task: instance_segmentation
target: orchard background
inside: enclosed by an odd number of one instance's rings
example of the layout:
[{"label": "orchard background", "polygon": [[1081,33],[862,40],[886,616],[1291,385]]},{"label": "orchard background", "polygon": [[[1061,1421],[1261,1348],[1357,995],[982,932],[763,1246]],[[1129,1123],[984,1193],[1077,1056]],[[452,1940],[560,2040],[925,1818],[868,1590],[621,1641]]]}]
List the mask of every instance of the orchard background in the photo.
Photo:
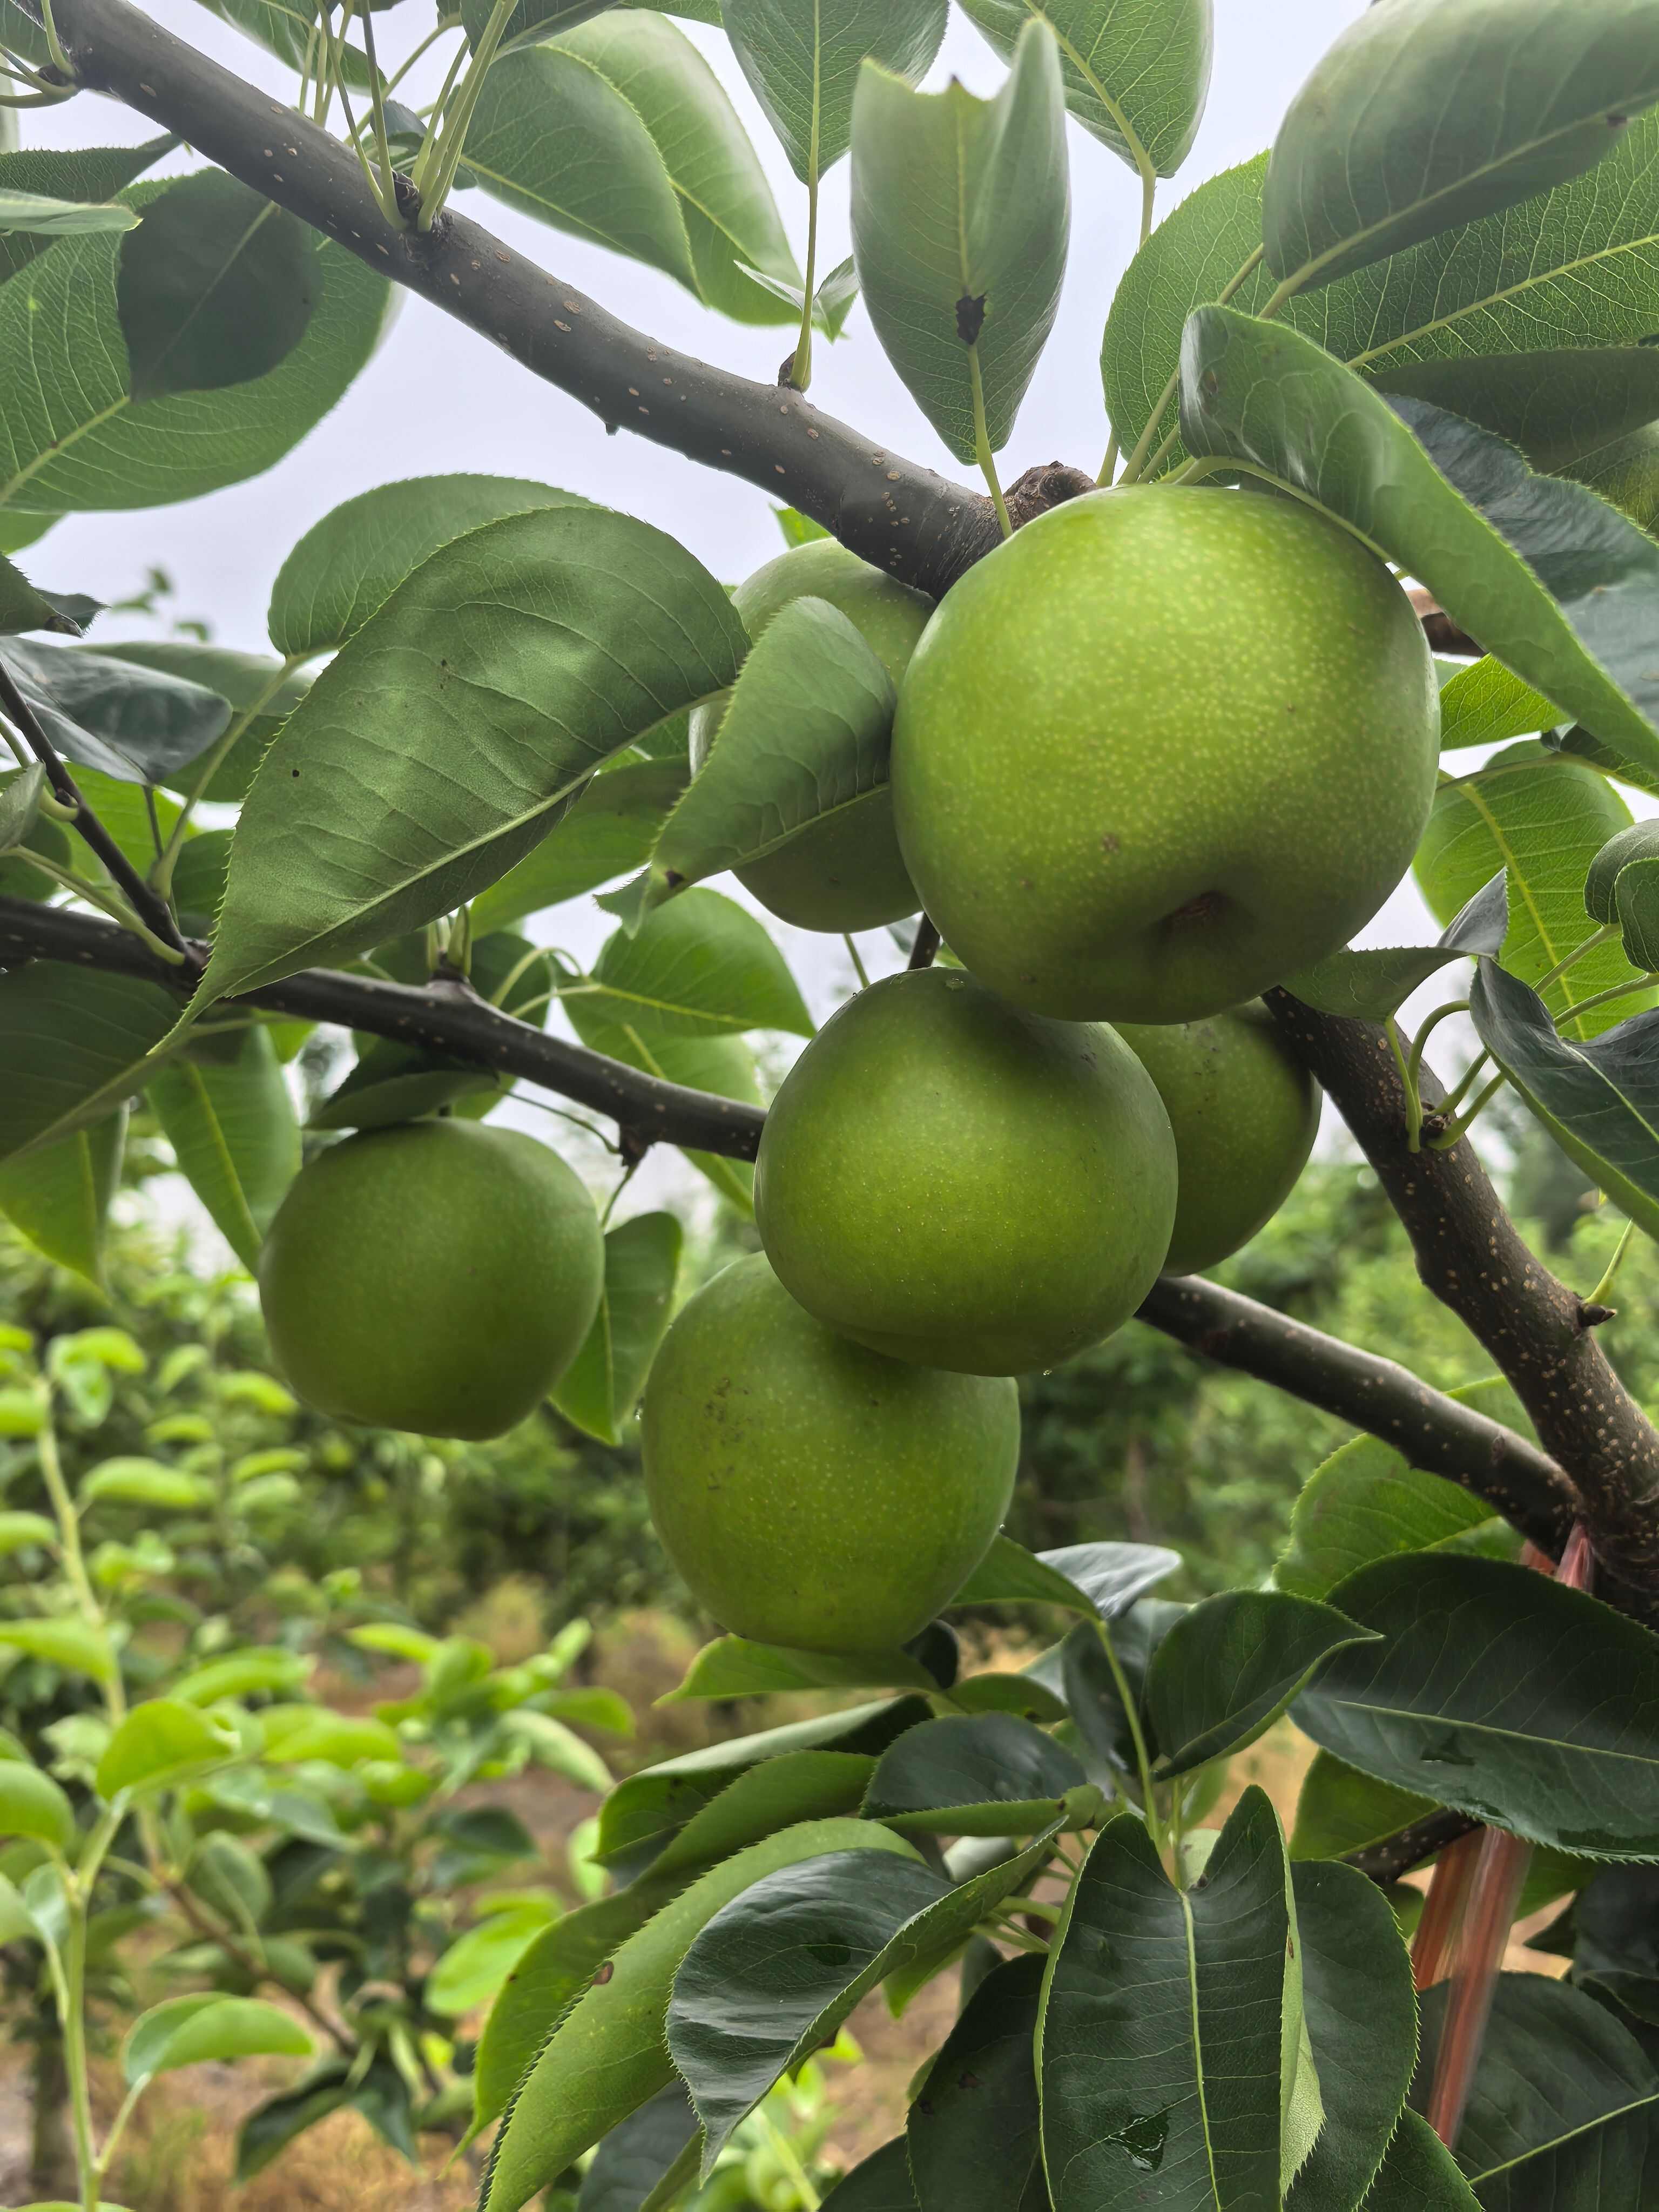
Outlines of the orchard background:
[{"label": "orchard background", "polygon": [[1336,11],[1153,0],[723,0],[661,17],[620,0],[469,0],[434,26],[403,6],[0,0],[0,2197],[35,2212],[298,2203],[581,2212],[1092,2212],[1148,2203],[1202,2212],[1641,2212],[1659,2200],[1659,1373],[1658,832],[1659,0],[1389,0]]}]

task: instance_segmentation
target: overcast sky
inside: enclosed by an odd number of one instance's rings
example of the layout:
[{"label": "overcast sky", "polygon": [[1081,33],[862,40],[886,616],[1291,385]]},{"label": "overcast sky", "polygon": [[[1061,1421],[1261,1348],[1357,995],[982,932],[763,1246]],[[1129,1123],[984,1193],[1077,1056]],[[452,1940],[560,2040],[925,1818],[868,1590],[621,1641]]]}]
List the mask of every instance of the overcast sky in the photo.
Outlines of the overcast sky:
[{"label": "overcast sky", "polygon": [[[457,470],[532,476],[631,512],[674,533],[724,580],[737,580],[781,547],[764,494],[623,434],[609,438],[596,418],[430,306],[405,295],[390,338],[331,415],[274,470],[201,501],[137,514],[68,517],[25,560],[38,582],[113,600],[135,588],[149,563],[164,566],[178,585],[172,614],[207,619],[221,642],[261,650],[270,586],[283,556],[301,534],[342,499],[398,477]],[[1070,262],[1060,314],[1001,465],[1007,482],[1030,464],[1059,458],[1096,469],[1106,440],[1097,358],[1107,305],[1134,243],[1139,191],[1132,172],[1073,125]],[[1160,218],[1206,178],[1262,149],[1296,88],[1328,43],[1361,11],[1362,0],[1218,0],[1214,76],[1206,114],[1182,174],[1159,187]],[[665,276],[530,221],[475,191],[461,204],[513,245],[665,343],[764,379],[774,376],[787,332],[746,329],[714,315]],[[843,343],[816,347],[812,399],[893,449],[957,477],[963,473],[914,407],[856,309]],[[720,34],[696,25],[684,27],[714,65],[756,143],[798,252],[805,255],[805,200]],[[292,74],[192,0],[158,0],[149,12],[167,27],[281,96],[292,96]],[[104,144],[149,136],[149,125],[117,104],[90,95],[23,118],[26,144]],[[779,931],[817,1013],[827,1013],[851,981],[838,942]],[[1001,84],[1004,65],[957,10],[929,84],[956,76],[981,95]],[[820,269],[830,267],[848,250],[845,161],[827,179],[821,219]],[[1426,917],[1408,882],[1365,933],[1370,942],[1417,942]],[[410,1],[377,19],[386,53],[401,52],[430,25],[430,7]],[[588,906],[559,915],[558,941],[589,953],[611,924]]]}]

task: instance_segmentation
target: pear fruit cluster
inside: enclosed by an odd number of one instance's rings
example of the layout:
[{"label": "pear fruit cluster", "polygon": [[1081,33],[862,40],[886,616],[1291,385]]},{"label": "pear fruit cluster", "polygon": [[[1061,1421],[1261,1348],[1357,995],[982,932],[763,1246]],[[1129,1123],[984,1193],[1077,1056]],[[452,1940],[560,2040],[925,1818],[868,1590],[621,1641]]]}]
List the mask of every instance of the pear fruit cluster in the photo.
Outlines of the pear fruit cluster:
[{"label": "pear fruit cluster", "polygon": [[[1319,1101],[1258,994],[1346,945],[1404,874],[1426,822],[1437,771],[1437,692],[1420,624],[1388,569],[1356,540],[1292,500],[1245,492],[1139,487],[1086,495],[1026,526],[933,605],[827,540],[793,548],[739,586],[734,604],[752,640],[796,599],[824,599],[852,621],[897,687],[890,784],[802,830],[739,876],[774,915],[811,930],[864,930],[925,908],[948,947],[939,963],[866,986],[809,1042],[776,1093],[755,1164],[760,1253],[726,1268],[684,1305],[657,1352],[641,1405],[645,1479],[657,1532],[691,1590],[725,1628],[760,1641],[835,1652],[890,1651],[921,1631],[985,1557],[1008,1506],[1021,1449],[1017,1377],[1071,1358],[1132,1316],[1160,1274],[1210,1268],[1251,1238],[1289,1194],[1313,1146]],[[360,1133],[306,1167],[275,1218],[258,1274],[274,1352],[301,1395],[338,1417],[459,1437],[497,1434],[538,1406],[586,1340],[603,1294],[604,1244],[589,1194],[556,1156],[524,1136],[441,1120]],[[718,698],[692,718],[693,768],[721,742]]]}]

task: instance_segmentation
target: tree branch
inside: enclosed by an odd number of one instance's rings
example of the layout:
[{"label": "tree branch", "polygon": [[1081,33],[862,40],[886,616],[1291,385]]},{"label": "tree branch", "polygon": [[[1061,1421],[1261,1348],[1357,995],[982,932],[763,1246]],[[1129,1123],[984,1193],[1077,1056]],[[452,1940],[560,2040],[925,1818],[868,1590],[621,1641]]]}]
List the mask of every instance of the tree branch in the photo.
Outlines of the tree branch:
[{"label": "tree branch", "polygon": [[[1597,1560],[1601,1593],[1644,1619],[1659,1617],[1659,1435],[1621,1383],[1596,1340],[1587,1308],[1531,1253],[1510,1220],[1468,1141],[1445,1151],[1408,1152],[1405,1096],[1385,1032],[1373,1024],[1318,1013],[1277,989],[1266,999],[1287,1041],[1336,1104],[1373,1168],[1411,1238],[1421,1280],[1468,1327],[1510,1383],[1535,1426],[1540,1443],[1577,1487]],[[1425,1109],[1443,1097],[1443,1088],[1425,1065],[1419,1078]]]},{"label": "tree branch", "polygon": [[[447,206],[428,234],[390,227],[349,147],[167,32],[125,0],[57,0],[55,25],[81,82],[146,115],[395,282],[466,324],[604,420],[748,482],[805,512],[862,557],[936,596],[1000,539],[990,500],[884,449],[812,406],[790,386],[750,381],[658,343],[506,246],[493,234]],[[1058,462],[1027,473],[1009,499],[1024,518],[1095,484]]]},{"label": "tree branch", "polygon": [[1380,1885],[1385,1887],[1482,1825],[1473,1818],[1448,1808],[1425,1815],[1420,1820],[1388,1838],[1346,1855],[1346,1862]]},{"label": "tree branch", "polygon": [[1494,1420],[1432,1389],[1399,1364],[1361,1350],[1202,1278],[1164,1278],[1154,1287],[1137,1316],[1207,1358],[1261,1379],[1392,1444],[1416,1468],[1448,1478],[1475,1494],[1553,1557],[1559,1556],[1582,1504],[1561,1469],[1535,1446]]}]

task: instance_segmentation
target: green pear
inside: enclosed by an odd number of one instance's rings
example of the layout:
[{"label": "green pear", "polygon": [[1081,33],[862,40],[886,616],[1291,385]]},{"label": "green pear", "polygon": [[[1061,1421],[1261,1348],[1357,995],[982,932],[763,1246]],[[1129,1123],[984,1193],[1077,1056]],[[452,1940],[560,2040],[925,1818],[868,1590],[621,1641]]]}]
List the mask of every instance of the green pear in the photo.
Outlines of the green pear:
[{"label": "green pear", "polygon": [[939,968],[886,978],[851,1000],[799,1055],[768,1113],[756,1169],[755,1212],[768,1256],[787,1289],[822,1322],[883,1353],[963,1373],[1010,1376],[1048,1368],[1105,1337],[1137,1308],[1164,1266],[1176,1204],[1176,1147],[1155,1086],[1116,1033],[1104,1026],[1055,1023],[1015,1008],[960,969]]},{"label": "green pear", "polygon": [[1257,1003],[1187,1024],[1120,1025],[1120,1032],[1158,1087],[1175,1135],[1179,1186],[1174,1229],[1164,1273],[1184,1275],[1212,1267],[1249,1242],[1285,1202],[1306,1164],[1319,1127],[1321,1103],[1317,1085],[1282,1041],[1267,1010]]},{"label": "green pear", "polygon": [[[779,851],[736,872],[744,885],[775,916],[805,929],[836,933],[861,931],[915,913],[920,902],[903,864],[893,824],[890,792],[872,793],[856,805],[809,827]],[[732,604],[752,641],[783,607],[803,597],[820,598],[837,608],[856,628],[897,686],[934,606],[928,597],[889,577],[833,540],[821,539],[794,547],[765,564],[738,587]],[[690,732],[691,766],[700,768],[718,735],[724,704],[714,700],[693,711]]]},{"label": "green pear", "polygon": [[481,1438],[504,1433],[536,1408],[582,1346],[598,1310],[604,1274],[604,1243],[592,1200],[580,1178],[556,1153],[522,1133],[447,1120],[414,1121],[358,1135],[326,1149],[304,1168],[283,1200],[259,1256],[258,1288],[273,1354],[299,1396],[334,1418],[434,1435]]},{"label": "green pear", "polygon": [[1224,1012],[1347,944],[1401,879],[1428,819],[1437,768],[1438,702],[1431,658],[1410,602],[1382,562],[1347,532],[1291,498],[1201,487],[1134,487],[1088,495],[1042,515],[969,570],[940,605],[904,679],[894,732],[892,783],[900,844],[927,911],[967,967],[1016,1003],[1061,1018],[1180,1023]]},{"label": "green pear", "polygon": [[641,1407],[643,1459],[651,1516],[669,1557],[697,1599],[726,1630],[760,1641],[826,1651],[887,1651],[915,1636],[945,1606],[989,1549],[1010,1502],[1020,1444],[1018,1390],[1013,1382],[952,1375],[884,1358],[824,1328],[790,1297],[758,1255],[729,1266],[686,1304],[672,1326],[653,1365]]}]

